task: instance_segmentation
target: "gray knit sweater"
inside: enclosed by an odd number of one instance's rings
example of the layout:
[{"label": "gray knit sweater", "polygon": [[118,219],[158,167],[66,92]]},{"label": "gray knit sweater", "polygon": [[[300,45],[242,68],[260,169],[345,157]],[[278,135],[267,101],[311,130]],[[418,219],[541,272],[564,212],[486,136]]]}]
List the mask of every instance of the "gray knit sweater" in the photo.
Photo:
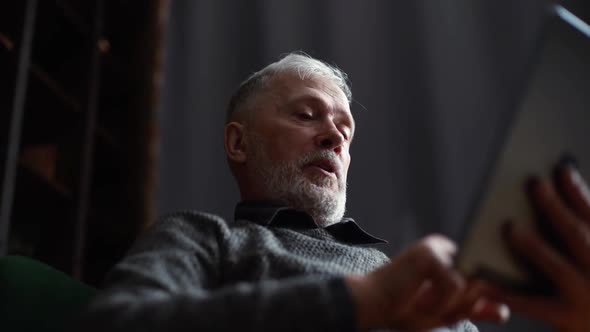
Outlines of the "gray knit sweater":
[{"label": "gray knit sweater", "polygon": [[[91,303],[82,320],[83,330],[100,331],[306,331],[356,331],[354,308],[350,294],[343,280],[344,275],[352,273],[364,274],[387,262],[388,258],[381,252],[366,245],[385,242],[364,232],[351,218],[326,228],[319,228],[308,214],[302,211],[270,204],[251,204],[238,204],[235,222],[229,223],[214,215],[195,212],[181,212],[161,219],[134,246],[126,258],[113,269],[107,278],[106,287]],[[471,323],[464,322],[451,329],[444,329],[439,331],[478,331]]]}]

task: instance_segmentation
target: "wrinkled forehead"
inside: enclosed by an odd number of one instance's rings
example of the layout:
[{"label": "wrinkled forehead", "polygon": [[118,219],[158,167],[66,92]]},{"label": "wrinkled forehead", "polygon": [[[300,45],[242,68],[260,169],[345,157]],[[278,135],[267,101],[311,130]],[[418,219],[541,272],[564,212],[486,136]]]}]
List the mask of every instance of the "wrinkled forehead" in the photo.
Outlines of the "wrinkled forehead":
[{"label": "wrinkled forehead", "polygon": [[296,73],[288,72],[275,75],[269,80],[268,87],[272,95],[276,98],[280,99],[281,102],[288,103],[296,99],[315,98],[325,99],[338,108],[350,114],[350,108],[348,100],[345,94],[336,83],[329,79],[320,75],[313,75],[303,78]]}]

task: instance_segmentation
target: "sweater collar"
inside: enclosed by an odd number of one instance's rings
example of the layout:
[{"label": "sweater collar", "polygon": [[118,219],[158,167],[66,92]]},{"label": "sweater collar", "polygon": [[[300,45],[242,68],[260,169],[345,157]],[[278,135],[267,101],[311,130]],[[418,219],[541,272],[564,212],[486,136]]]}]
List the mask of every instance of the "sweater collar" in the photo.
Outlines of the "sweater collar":
[{"label": "sweater collar", "polygon": [[[238,203],[235,209],[235,220],[247,220],[265,226],[282,227],[296,229],[311,229],[320,228],[309,214],[303,210],[292,208],[279,201],[243,201]],[[353,244],[364,244],[387,243],[387,241],[376,237],[363,230],[352,218],[344,218],[339,222],[324,228],[329,233],[337,239],[341,241]]]}]

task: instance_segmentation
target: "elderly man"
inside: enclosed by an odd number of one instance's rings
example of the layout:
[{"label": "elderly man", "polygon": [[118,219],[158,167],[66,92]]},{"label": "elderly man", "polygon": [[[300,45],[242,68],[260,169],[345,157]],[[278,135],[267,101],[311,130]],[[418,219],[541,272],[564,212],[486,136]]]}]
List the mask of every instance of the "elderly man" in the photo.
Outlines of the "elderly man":
[{"label": "elderly man", "polygon": [[90,304],[83,328],[109,331],[352,331],[377,329],[412,330],[477,331],[467,319],[506,320],[506,307],[487,298],[450,267],[455,245],[443,236],[430,236],[416,243],[391,260],[379,251],[369,246],[383,241],[365,232],[352,219],[344,218],[347,173],[351,159],[349,148],[355,134],[355,123],[349,107],[351,95],[344,72],[302,54],[290,54],[254,74],[244,82],[230,102],[224,136],[227,159],[239,186],[241,199],[235,210],[235,220],[229,222],[213,215],[197,212],[180,212],[161,219],[134,246],[126,258],[113,269],[109,276],[106,289]]}]

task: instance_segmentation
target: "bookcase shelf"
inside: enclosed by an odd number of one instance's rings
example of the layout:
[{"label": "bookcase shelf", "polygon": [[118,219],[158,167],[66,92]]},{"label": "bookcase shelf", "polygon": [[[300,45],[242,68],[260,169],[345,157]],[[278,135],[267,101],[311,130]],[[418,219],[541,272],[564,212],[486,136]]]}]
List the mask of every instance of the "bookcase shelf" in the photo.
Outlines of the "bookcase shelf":
[{"label": "bookcase shelf", "polygon": [[[28,88],[29,94],[37,97],[29,100],[26,106],[25,116],[31,120],[25,120],[25,132],[23,136],[25,145],[40,142],[52,141],[52,137],[56,137],[65,130],[74,126],[76,115],[71,113],[78,113],[78,119],[84,110],[80,100],[70,94],[62,84],[39,65],[33,62],[30,66],[29,71],[30,75]],[[0,69],[9,77],[14,77],[18,58],[18,54],[14,48],[14,42],[0,31]],[[112,133],[99,125],[96,131],[98,137],[116,149],[116,143]],[[52,134],[47,131],[57,132]],[[112,61],[104,62],[112,63]]]},{"label": "bookcase shelf", "polygon": [[[0,189],[10,194],[11,200],[0,200],[0,255],[21,254],[32,256],[91,284],[98,284],[104,274],[125,252],[137,234],[153,217],[151,198],[146,194],[153,191],[155,161],[150,159],[157,144],[147,133],[154,125],[159,85],[153,78],[159,76],[164,22],[167,0],[152,0],[133,2],[110,0],[77,1],[73,0],[27,0],[0,4],[0,136]],[[17,158],[11,158],[8,146],[18,146]],[[24,92],[24,102],[19,109],[15,98]],[[26,30],[33,31],[30,45],[23,36]],[[20,76],[19,66],[25,64],[26,71]],[[22,121],[11,121],[18,115]],[[25,22],[33,22],[28,30]]]}]

